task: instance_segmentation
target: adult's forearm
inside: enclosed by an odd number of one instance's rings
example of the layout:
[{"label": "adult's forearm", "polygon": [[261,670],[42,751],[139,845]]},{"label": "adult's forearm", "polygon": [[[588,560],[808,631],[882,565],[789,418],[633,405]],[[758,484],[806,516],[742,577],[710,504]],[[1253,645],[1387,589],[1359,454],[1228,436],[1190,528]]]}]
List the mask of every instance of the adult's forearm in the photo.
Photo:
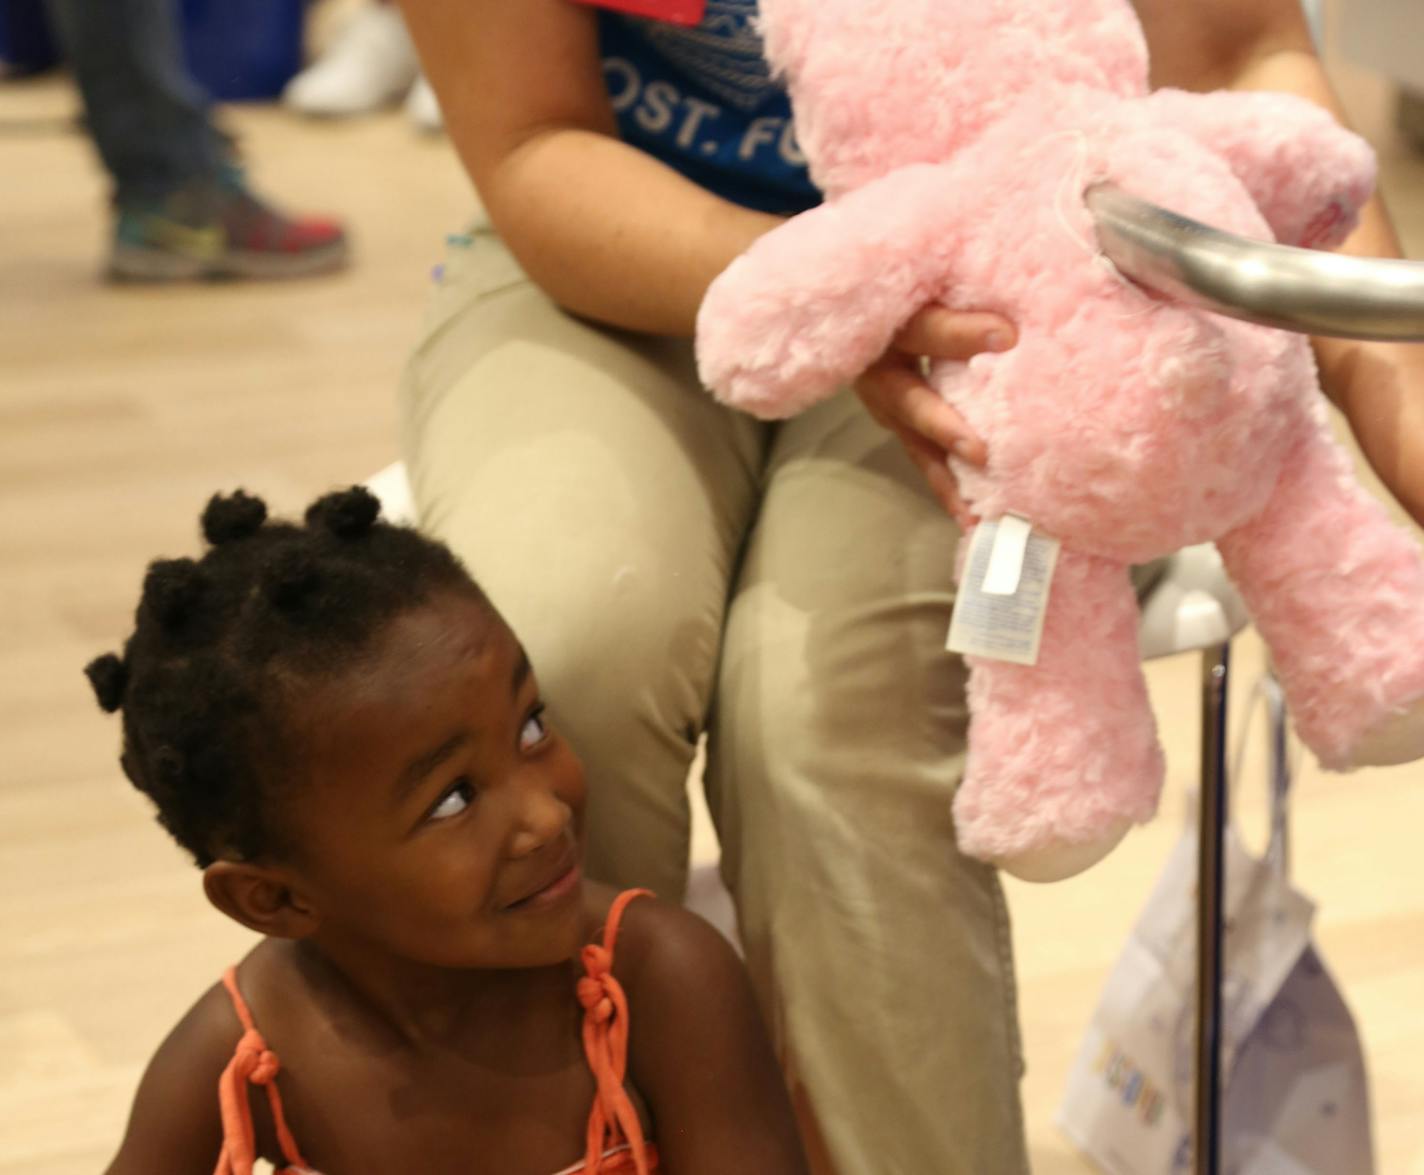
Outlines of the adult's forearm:
[{"label": "adult's forearm", "polygon": [[1322,375],[1336,388],[1333,397],[1347,419],[1361,449],[1384,485],[1418,524],[1424,527],[1424,345],[1338,344],[1316,348],[1322,359]]},{"label": "adult's forearm", "polygon": [[[1377,343],[1333,338],[1315,338],[1313,342],[1324,389],[1346,419],[1364,455],[1385,486],[1417,523],[1424,526],[1424,344]],[[1378,196],[1365,208],[1359,226],[1341,248],[1342,252],[1371,257],[1399,257],[1401,245]]]},{"label": "adult's forearm", "polygon": [[553,298],[572,312],[626,329],[666,335],[692,335],[697,311],[709,283],[758,236],[780,223],[779,217],[743,208],[715,196],[652,157],[612,137],[583,129],[554,128],[536,133],[506,155],[483,186],[482,195],[491,218],[530,276]]}]

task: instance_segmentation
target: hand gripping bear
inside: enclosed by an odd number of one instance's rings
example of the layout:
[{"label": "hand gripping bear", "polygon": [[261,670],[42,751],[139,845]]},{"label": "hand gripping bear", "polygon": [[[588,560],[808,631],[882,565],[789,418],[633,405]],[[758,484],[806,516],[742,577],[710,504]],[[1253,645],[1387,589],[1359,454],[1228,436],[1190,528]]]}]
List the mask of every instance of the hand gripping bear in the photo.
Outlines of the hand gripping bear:
[{"label": "hand gripping bear", "polygon": [[1334,246],[1347,235],[1374,182],[1369,148],[1306,100],[1274,94],[1149,92],[1146,42],[1126,0],[761,0],[767,57],[790,86],[800,140],[826,201],[761,238],[714,282],[699,313],[697,344],[702,379],[722,401],[765,418],[785,418],[834,393],[878,358],[910,316],[929,304],[1002,313],[1019,326],[1015,349],[933,366],[929,381],[989,445],[987,469],[955,464],[965,504],[985,522],[1015,515],[1060,545],[1036,665],[971,657],[969,761],[953,807],[962,849],[1028,878],[1051,880],[1087,868],[1155,809],[1164,767],[1138,658],[1136,606],[1126,569],[1190,544],[1214,541],[1276,663],[1301,737],[1329,769],[1424,757],[1424,565],[1415,542],[1354,481],[1348,456],[1332,441],[1308,339],[1170,303],[1127,282],[1098,252],[1084,192],[1101,181],[1228,232],[1302,246]]}]

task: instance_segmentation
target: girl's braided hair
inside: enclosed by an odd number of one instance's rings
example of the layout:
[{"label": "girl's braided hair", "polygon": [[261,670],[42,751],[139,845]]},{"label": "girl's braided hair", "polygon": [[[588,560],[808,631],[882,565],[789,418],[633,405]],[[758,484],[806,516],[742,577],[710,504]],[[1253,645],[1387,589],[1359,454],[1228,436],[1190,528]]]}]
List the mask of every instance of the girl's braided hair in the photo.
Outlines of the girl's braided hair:
[{"label": "girl's braided hair", "polygon": [[201,517],[202,532],[210,547],[200,559],[159,559],[148,566],[132,635],[121,653],[99,656],[85,669],[102,709],[123,712],[122,768],[134,785],[152,799],[162,824],[202,867],[224,855],[252,861],[288,851],[271,816],[296,762],[285,714],[304,686],[355,665],[387,622],[442,593],[459,593],[484,602],[484,595],[446,546],[411,529],[378,521],[380,502],[361,486],[323,496],[308,508],[303,525],[268,520],[265,502],[241,491],[212,497]]}]

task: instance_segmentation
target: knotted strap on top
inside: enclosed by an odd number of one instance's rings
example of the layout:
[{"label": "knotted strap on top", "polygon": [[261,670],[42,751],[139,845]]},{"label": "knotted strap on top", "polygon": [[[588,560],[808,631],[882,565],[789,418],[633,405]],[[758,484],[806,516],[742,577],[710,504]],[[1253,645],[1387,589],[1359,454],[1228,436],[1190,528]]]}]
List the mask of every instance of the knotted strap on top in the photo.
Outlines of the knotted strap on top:
[{"label": "knotted strap on top", "polygon": [[629,890],[618,895],[611,908],[601,944],[585,945],[580,956],[586,973],[577,984],[578,999],[585,1011],[582,1032],[585,1054],[597,1084],[597,1093],[589,1121],[584,1166],[587,1175],[598,1175],[606,1170],[605,1154],[625,1143],[629,1146],[637,1175],[648,1175],[657,1168],[649,1164],[651,1150],[644,1138],[641,1122],[624,1086],[627,1065],[628,1009],[625,993],[612,971],[614,947],[622,917],[631,900],[652,894],[646,890]]},{"label": "knotted strap on top", "polygon": [[229,967],[222,978],[244,1031],[231,1060],[219,1079],[219,1098],[224,1140],[214,1175],[251,1175],[257,1157],[251,1107],[247,1088],[249,1084],[265,1087],[281,1151],[289,1168],[304,1169],[308,1168],[287,1126],[275,1080],[280,1068],[278,1057],[267,1046],[237,985],[235,967]]}]

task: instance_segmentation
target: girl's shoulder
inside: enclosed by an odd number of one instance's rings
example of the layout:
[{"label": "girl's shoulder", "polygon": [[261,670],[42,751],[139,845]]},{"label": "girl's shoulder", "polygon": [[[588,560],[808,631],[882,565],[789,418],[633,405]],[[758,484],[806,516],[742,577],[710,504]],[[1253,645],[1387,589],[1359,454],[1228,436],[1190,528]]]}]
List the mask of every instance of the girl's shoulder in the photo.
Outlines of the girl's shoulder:
[{"label": "girl's shoulder", "polygon": [[295,1029],[306,1024],[319,999],[319,993],[312,981],[309,965],[303,965],[297,945],[286,940],[268,938],[261,941],[231,969],[234,989],[228,987],[225,979],[220,979],[218,989],[234,1017],[239,1015],[239,1004],[247,1009],[258,1032],[269,1039],[282,1042],[288,1049],[299,1036]]},{"label": "girl's shoulder", "polygon": [[279,964],[272,940],[262,940],[232,969],[240,996],[235,998],[226,973],[214,975],[212,983],[196,1000],[171,1032],[163,1047],[170,1050],[173,1057],[182,1059],[186,1065],[206,1071],[215,1069],[220,1073],[236,1051],[246,1029],[239,1003],[241,997],[243,1008],[250,1007],[248,993],[254,987],[265,990],[275,978]]},{"label": "girl's shoulder", "polygon": [[772,1175],[807,1175],[785,1086],[745,966],[729,939],[699,916],[671,903],[643,897],[627,904],[614,948],[614,970],[626,993],[628,1008],[628,1077],[647,1105],[657,1126],[659,1154],[666,1170],[737,1168]]},{"label": "girl's shoulder", "polygon": [[[628,901],[622,909],[613,950],[613,970],[628,995],[636,1024],[638,1007],[652,1001],[657,1004],[692,1002],[718,986],[743,982],[743,966],[735,949],[725,936],[697,914],[648,894]],[[592,883],[588,887],[589,920],[598,928],[589,941],[600,943],[621,892]]]},{"label": "girl's shoulder", "polygon": [[136,1094],[128,1127],[119,1153],[109,1170],[113,1173],[210,1169],[221,1145],[223,1134],[219,1098],[219,1082],[236,1052],[245,1030],[232,999],[219,976],[198,998],[168,1034],[149,1063]]}]

